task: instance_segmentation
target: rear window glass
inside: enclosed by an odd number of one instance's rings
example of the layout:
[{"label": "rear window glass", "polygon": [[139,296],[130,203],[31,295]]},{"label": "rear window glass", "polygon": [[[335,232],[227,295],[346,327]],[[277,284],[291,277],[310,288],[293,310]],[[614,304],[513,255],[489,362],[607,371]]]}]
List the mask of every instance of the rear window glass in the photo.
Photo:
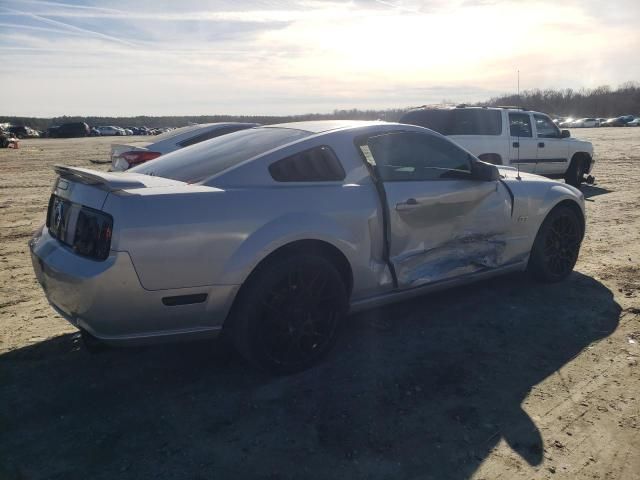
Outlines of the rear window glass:
[{"label": "rear window glass", "polygon": [[195,125],[191,125],[174,129],[161,134],[154,137],[154,142],[162,141],[191,131],[196,131],[206,126],[206,125],[197,124]]},{"label": "rear window glass", "polygon": [[502,132],[502,127],[501,112],[496,110],[487,110],[479,109],[426,109],[410,111],[401,118],[400,122],[424,127],[435,131],[444,135],[500,135]]},{"label": "rear window glass", "polygon": [[204,133],[197,135],[179,142],[179,145],[184,148],[184,147],[194,145],[194,144],[224,135],[247,128],[249,126],[228,126],[226,127],[212,128]]},{"label": "rear window glass", "polygon": [[310,132],[294,129],[265,127],[243,130],[209,140],[168,154],[129,170],[128,172],[152,175],[192,183],[200,182],[227,169],[237,165],[244,161],[280,146],[311,135]]}]

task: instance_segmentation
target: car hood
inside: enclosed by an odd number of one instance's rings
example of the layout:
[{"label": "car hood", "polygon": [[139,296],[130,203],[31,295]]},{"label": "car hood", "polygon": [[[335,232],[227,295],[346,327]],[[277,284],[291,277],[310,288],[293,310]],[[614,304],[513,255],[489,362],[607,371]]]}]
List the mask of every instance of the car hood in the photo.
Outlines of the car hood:
[{"label": "car hood", "polygon": [[569,148],[575,151],[577,150],[585,152],[592,154],[593,152],[593,147],[591,142],[573,137],[565,139],[569,144]]},{"label": "car hood", "polygon": [[516,191],[520,193],[532,195],[540,195],[552,188],[557,187],[565,191],[571,196],[577,199],[583,198],[582,192],[576,188],[563,182],[538,175],[524,172],[519,172],[515,167],[498,166],[498,168],[502,181],[507,184],[512,191]]},{"label": "car hood", "polygon": [[560,183],[556,181],[539,175],[531,173],[523,172],[522,171],[518,172],[518,169],[514,167],[502,166],[497,166],[502,180],[509,181],[541,182],[544,183]]}]

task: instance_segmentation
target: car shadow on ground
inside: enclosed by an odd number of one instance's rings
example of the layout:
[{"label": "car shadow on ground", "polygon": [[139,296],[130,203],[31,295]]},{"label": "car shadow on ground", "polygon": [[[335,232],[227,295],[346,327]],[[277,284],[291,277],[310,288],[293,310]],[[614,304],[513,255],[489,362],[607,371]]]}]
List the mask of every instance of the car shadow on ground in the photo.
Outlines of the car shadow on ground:
[{"label": "car shadow on ground", "polygon": [[[576,272],[565,283],[543,286],[522,275],[514,275],[359,314],[350,319],[333,353],[321,366],[290,377],[272,378],[250,370],[235,355],[210,342],[114,350],[97,355],[88,354],[73,335],[66,335],[4,354],[0,358],[0,478],[120,478],[401,478],[468,479],[502,438],[531,466],[543,464],[543,438],[522,405],[531,388],[565,365],[590,344],[608,336],[616,329],[621,310],[604,284]],[[560,404],[566,393],[552,400]]]},{"label": "car shadow on ground", "polygon": [[581,190],[584,195],[585,199],[589,200],[593,197],[613,192],[611,190],[595,185],[582,184]]}]

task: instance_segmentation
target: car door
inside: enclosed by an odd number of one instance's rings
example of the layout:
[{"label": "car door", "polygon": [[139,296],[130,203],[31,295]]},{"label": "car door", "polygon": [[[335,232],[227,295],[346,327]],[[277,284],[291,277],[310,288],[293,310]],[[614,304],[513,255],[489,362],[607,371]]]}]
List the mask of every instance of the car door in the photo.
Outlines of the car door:
[{"label": "car door", "polygon": [[537,160],[537,141],[533,136],[530,113],[520,113],[510,112],[508,115],[510,133],[510,165],[517,167],[522,171],[534,173]]},{"label": "car door", "polygon": [[561,175],[567,170],[570,158],[568,158],[569,148],[567,141],[561,137],[561,132],[557,126],[545,115],[541,114],[534,114],[535,131],[537,142],[537,161],[535,169],[535,173],[543,175]]},{"label": "car door", "polygon": [[498,267],[504,263],[505,239],[510,223],[511,199],[505,187],[498,181],[482,181],[474,179],[471,173],[472,156],[449,140],[432,134],[401,131],[375,135],[359,142],[362,154],[372,166],[382,187],[388,220],[388,244],[389,256],[400,288],[405,289]]}]

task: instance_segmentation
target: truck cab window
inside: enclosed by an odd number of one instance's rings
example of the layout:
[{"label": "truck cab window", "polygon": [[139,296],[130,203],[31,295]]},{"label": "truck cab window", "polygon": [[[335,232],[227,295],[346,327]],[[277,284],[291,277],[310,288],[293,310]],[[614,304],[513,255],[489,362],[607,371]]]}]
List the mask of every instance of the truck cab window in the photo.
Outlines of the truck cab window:
[{"label": "truck cab window", "polygon": [[538,138],[560,138],[561,136],[560,131],[556,125],[547,117],[543,115],[539,115],[535,114],[534,117],[536,125],[537,132]]},{"label": "truck cab window", "polygon": [[529,114],[523,113],[509,113],[510,133],[511,137],[532,137],[532,131],[530,118]]}]

